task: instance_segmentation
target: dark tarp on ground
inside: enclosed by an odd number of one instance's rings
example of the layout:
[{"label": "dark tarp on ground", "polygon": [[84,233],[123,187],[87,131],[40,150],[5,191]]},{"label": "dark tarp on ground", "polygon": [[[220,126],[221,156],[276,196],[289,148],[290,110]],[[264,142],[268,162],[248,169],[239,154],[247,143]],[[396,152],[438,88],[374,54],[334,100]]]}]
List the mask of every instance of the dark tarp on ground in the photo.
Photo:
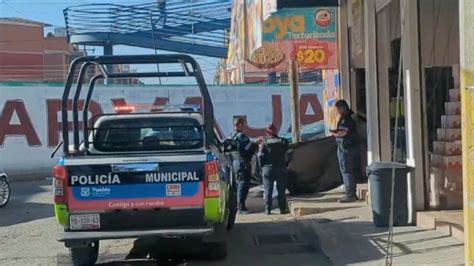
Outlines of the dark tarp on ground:
[{"label": "dark tarp on ground", "polygon": [[[316,139],[306,141],[296,144],[291,145],[289,153],[288,172],[288,189],[291,194],[311,193],[329,191],[342,185],[342,181],[337,154],[337,146],[334,137],[325,137],[315,136]],[[255,155],[252,160],[252,185],[259,186],[262,182],[261,171]],[[356,178],[356,183],[367,183],[367,178],[365,175],[365,169],[359,168],[359,174]],[[361,157],[365,152],[361,151]],[[360,167],[364,165],[362,161]]]},{"label": "dark tarp on ground", "polygon": [[312,140],[292,145],[290,153],[290,161],[288,167],[288,190],[293,194],[311,192],[321,192],[330,190],[338,187],[342,185],[342,181],[337,156],[337,147],[333,136],[319,139]]}]

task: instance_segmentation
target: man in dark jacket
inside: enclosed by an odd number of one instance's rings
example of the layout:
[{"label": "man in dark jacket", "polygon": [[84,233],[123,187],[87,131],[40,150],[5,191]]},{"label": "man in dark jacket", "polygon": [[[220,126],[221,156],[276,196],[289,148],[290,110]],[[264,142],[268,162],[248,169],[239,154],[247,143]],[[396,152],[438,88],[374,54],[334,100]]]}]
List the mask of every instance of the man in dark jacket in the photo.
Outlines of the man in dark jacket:
[{"label": "man in dark jacket", "polygon": [[257,143],[252,142],[249,137],[244,134],[242,130],[244,126],[244,121],[242,118],[238,118],[234,123],[235,131],[233,138],[237,143],[237,151],[233,153],[233,168],[237,185],[237,199],[239,214],[244,214],[249,213],[245,203],[247,198],[250,187],[251,175],[251,164],[252,156],[257,152],[258,146],[262,140],[258,140]]},{"label": "man in dark jacket", "polygon": [[272,196],[275,180],[278,194],[278,203],[281,215],[288,213],[288,209],[286,199],[287,174],[286,167],[286,154],[289,147],[289,144],[287,140],[279,137],[277,130],[273,124],[269,124],[266,130],[267,136],[260,145],[258,156],[260,160],[260,164],[262,168],[262,176],[264,188],[265,202],[265,212],[268,216],[271,214],[273,198]]},{"label": "man in dark jacket", "polygon": [[352,116],[354,114],[345,100],[340,100],[336,102],[335,106],[340,116],[340,118],[337,124],[337,128],[331,131],[336,140],[338,147],[337,153],[341,172],[345,188],[345,196],[338,201],[341,203],[350,203],[358,200],[356,193],[357,179],[360,174],[360,148],[359,135],[357,129],[356,123]]}]

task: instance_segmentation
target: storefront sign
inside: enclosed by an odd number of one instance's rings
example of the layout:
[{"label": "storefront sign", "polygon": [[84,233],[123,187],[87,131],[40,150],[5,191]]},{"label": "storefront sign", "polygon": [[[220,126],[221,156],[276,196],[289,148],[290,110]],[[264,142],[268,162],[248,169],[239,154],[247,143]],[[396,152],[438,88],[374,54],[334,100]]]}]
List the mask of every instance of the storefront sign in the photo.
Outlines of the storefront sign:
[{"label": "storefront sign", "polygon": [[275,13],[264,22],[263,29],[263,41],[270,42],[285,40],[291,40],[314,39],[321,41],[336,41],[337,34],[336,31],[336,25],[337,17],[335,8],[298,8],[296,9],[283,9]]},{"label": "storefront sign", "polygon": [[301,67],[308,68],[319,68],[322,66],[327,66],[329,59],[333,54],[333,53],[328,47],[327,43],[314,41],[315,40],[309,40],[304,43],[300,43],[295,45],[295,52],[297,64]]},{"label": "storefront sign", "polygon": [[262,37],[262,46],[255,50],[250,56],[247,61],[246,72],[252,72],[273,71],[282,72],[287,71],[288,64],[288,60],[296,59],[300,70],[309,69],[330,69],[337,68],[337,15],[336,8],[324,7],[318,8],[304,8],[282,9],[274,13],[263,22]]}]

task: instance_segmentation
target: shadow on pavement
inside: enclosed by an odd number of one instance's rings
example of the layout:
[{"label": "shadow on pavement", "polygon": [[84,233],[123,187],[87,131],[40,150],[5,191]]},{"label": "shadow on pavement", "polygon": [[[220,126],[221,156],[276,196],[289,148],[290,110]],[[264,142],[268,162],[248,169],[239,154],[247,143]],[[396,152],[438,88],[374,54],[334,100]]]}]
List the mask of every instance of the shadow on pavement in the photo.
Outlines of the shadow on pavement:
[{"label": "shadow on pavement", "polygon": [[[332,265],[331,261],[322,251],[319,246],[318,237],[294,220],[257,222],[239,223],[228,235],[228,255],[226,259],[215,261],[207,259],[207,254],[213,250],[199,248],[199,244],[193,244],[193,248],[184,240],[157,239],[153,241],[148,240],[143,241],[137,240],[132,249],[135,255],[139,253],[142,258],[135,257],[131,260],[120,259],[104,256],[99,265],[105,266],[112,265],[201,265],[211,266],[216,265],[244,265],[248,266],[285,265]],[[150,260],[146,258],[150,254],[158,252],[163,256]],[[168,256],[164,254],[169,252]]]},{"label": "shadow on pavement", "polygon": [[[395,239],[393,243],[394,249],[398,250],[394,256],[395,257],[399,257],[414,254],[424,254],[432,252],[439,252],[445,249],[464,246],[464,243],[451,243],[447,240],[452,240],[452,237],[448,235],[440,236],[434,236],[425,234],[430,231],[422,230],[416,230],[411,232],[411,238],[416,238],[414,239],[405,240]],[[386,252],[387,240],[387,233],[378,237],[374,238],[375,243],[378,243],[380,248],[382,249],[384,253]],[[438,241],[443,244],[436,244],[435,245],[428,243],[431,241]],[[423,248],[411,248],[417,244],[423,245]]]},{"label": "shadow on pavement", "polygon": [[[357,217],[347,217],[338,219],[319,218],[304,221],[303,224],[314,229],[319,235],[322,245],[330,258],[334,260],[334,265],[346,265],[358,263],[380,263],[385,259],[387,248],[387,241],[388,237],[387,228],[379,228],[374,226],[372,222],[368,221],[356,221]],[[430,260],[434,263],[437,259],[436,254],[444,252],[449,254],[449,250],[461,247],[463,244],[455,241],[448,235],[441,235],[434,230],[417,229],[416,227],[395,227],[393,247],[393,258],[400,259],[396,264],[415,263],[412,259]]]},{"label": "shadow on pavement", "polygon": [[0,227],[13,225],[30,222],[35,220],[53,217],[54,213],[52,204],[34,203],[22,203],[20,204],[13,204],[6,207],[0,210],[0,214],[2,217],[0,220]]},{"label": "shadow on pavement", "polygon": [[14,225],[28,222],[40,219],[49,218],[54,216],[53,201],[51,190],[51,181],[43,180],[39,181],[19,182],[11,183],[11,197],[9,202],[6,207],[0,209],[0,227]]},{"label": "shadow on pavement", "polygon": [[362,263],[370,261],[377,260],[384,258],[384,254],[373,244],[374,238],[371,234],[379,234],[387,231],[384,229],[379,229],[369,222],[354,221],[344,222],[348,218],[336,219],[335,220],[331,219],[322,218],[320,219],[308,220],[303,223],[305,226],[314,228],[317,233],[319,233],[320,239],[324,246],[328,256],[335,258],[334,265],[345,265],[357,263]]}]

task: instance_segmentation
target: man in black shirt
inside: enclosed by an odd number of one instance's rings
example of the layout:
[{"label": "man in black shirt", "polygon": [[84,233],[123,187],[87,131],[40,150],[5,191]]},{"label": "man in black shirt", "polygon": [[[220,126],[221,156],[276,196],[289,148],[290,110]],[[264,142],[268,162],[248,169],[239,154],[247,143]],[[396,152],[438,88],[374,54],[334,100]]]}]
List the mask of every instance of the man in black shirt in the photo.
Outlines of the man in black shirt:
[{"label": "man in black shirt", "polygon": [[264,188],[265,200],[265,212],[267,215],[271,214],[273,198],[272,196],[275,180],[278,194],[278,203],[280,211],[280,214],[288,214],[288,209],[286,199],[287,174],[286,171],[286,160],[285,156],[289,146],[288,140],[278,137],[277,130],[273,124],[268,125],[266,130],[267,136],[261,144],[258,155],[262,169],[262,176]]},{"label": "man in black shirt", "polygon": [[336,142],[338,146],[338,158],[341,172],[345,188],[345,196],[338,201],[344,203],[353,202],[357,200],[356,189],[356,176],[358,175],[357,170],[360,167],[356,164],[359,162],[358,157],[360,153],[359,138],[355,121],[352,117],[353,113],[346,102],[343,100],[339,100],[335,105],[340,115],[336,130],[330,130],[336,138]]},{"label": "man in black shirt", "polygon": [[247,214],[248,210],[245,203],[247,198],[250,187],[251,175],[251,161],[258,148],[258,146],[262,140],[260,139],[255,143],[252,142],[247,135],[244,134],[242,130],[244,126],[244,121],[242,118],[238,118],[234,123],[235,131],[233,138],[237,143],[237,151],[233,155],[233,168],[237,185],[237,199],[239,214]]}]

